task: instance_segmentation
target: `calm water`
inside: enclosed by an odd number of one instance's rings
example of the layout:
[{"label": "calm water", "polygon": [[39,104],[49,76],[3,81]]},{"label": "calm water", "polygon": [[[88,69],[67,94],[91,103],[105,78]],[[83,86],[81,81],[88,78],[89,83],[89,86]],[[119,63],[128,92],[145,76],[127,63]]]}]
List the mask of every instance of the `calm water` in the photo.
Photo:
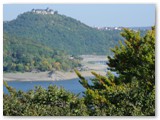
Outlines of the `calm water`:
[{"label": "calm water", "polygon": [[[16,88],[16,90],[28,91],[28,90],[36,88],[34,87],[37,86],[42,86],[44,88],[48,88],[49,85],[57,85],[58,87],[62,86],[63,87],[67,90],[77,94],[77,93],[81,93],[82,96],[82,92],[85,90],[81,84],[80,85],[79,80],[78,78],[76,79],[69,80],[59,81],[26,81],[22,82],[18,81],[9,81],[7,82],[9,86],[14,87],[12,88]],[[6,89],[4,85],[3,88],[4,93],[8,93],[7,89]]]},{"label": "calm water", "polygon": [[[12,88],[16,88],[16,90],[18,90],[27,91],[35,88],[35,86],[41,86],[46,89],[47,89],[49,85],[57,85],[58,87],[62,87],[67,90],[71,92],[76,94],[81,93],[80,96],[82,96],[82,92],[85,91],[85,90],[81,84],[80,85],[79,80],[78,78],[76,79],[67,80],[59,81],[22,81],[24,82],[18,81],[9,81],[7,82],[9,86],[14,87]],[[5,87],[4,85],[3,88],[3,92],[7,94],[8,92],[8,91]],[[91,82],[88,77],[87,79],[86,77],[87,81],[88,79],[90,84],[91,84]],[[115,75],[118,76],[115,72],[111,72]]]}]

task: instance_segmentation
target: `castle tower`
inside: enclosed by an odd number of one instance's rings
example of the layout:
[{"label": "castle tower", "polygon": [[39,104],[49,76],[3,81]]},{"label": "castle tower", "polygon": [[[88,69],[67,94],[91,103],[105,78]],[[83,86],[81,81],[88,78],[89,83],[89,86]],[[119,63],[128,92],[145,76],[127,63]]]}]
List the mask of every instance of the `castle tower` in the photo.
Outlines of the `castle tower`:
[{"label": "castle tower", "polygon": [[46,12],[50,12],[48,11],[50,10],[47,6],[46,11]]},{"label": "castle tower", "polygon": [[35,12],[35,8],[34,10],[33,8],[31,12]]}]

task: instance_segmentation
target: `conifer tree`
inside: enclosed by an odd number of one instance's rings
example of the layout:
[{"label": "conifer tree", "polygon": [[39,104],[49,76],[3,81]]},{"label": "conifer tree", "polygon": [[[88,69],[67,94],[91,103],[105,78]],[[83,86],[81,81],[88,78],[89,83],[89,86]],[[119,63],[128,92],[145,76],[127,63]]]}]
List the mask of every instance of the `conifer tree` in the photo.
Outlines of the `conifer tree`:
[{"label": "conifer tree", "polygon": [[108,66],[109,66],[111,71],[115,71],[122,77],[125,82],[129,82],[135,78],[141,80],[141,82],[150,84],[154,85],[155,83],[155,27],[153,27],[152,30],[148,31],[146,35],[143,37],[140,36],[140,32],[136,32],[132,30],[124,29],[124,31],[121,35],[125,38],[124,44],[123,45],[121,41],[120,43],[120,47],[117,46],[113,49],[111,50],[114,52],[114,56],[112,57],[108,56],[109,61]]},{"label": "conifer tree", "polygon": [[148,31],[144,37],[140,37],[140,32],[136,32],[128,29],[124,29],[124,32],[121,34],[125,39],[124,43],[120,42],[120,47],[116,46],[111,50],[114,54],[113,57],[108,57],[109,60],[108,65],[110,70],[118,73],[118,77],[113,75],[112,73],[108,72],[107,76],[103,76],[93,72],[92,73],[95,77],[91,81],[91,85],[77,70],[76,72],[80,79],[80,82],[86,90],[84,93],[84,100],[90,115],[128,115],[126,116],[135,115],[155,115],[155,27],[153,27],[152,30]]}]

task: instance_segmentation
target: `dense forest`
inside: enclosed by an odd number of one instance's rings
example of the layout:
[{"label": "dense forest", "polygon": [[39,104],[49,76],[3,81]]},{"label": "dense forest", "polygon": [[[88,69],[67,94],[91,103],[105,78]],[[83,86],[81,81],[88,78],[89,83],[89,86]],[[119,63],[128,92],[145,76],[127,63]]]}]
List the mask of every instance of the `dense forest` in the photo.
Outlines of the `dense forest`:
[{"label": "dense forest", "polygon": [[9,21],[4,21],[3,26],[4,32],[10,35],[16,36],[21,38],[25,38],[33,40],[35,42],[43,44],[49,47],[57,49],[66,51],[67,53],[72,55],[87,54],[98,54],[107,55],[111,54],[110,48],[117,44],[118,44],[118,40],[122,40],[123,39],[120,34],[121,31],[117,30],[107,31],[101,31],[95,28],[90,27],[73,18],[65,16],[66,15],[54,14],[55,15],[49,14],[44,15],[40,14],[35,14],[31,12],[25,12],[27,13],[20,14],[16,19]]},{"label": "dense forest", "polygon": [[13,71],[25,72],[23,71],[29,72],[33,70],[43,71],[50,70],[59,70],[68,71],[77,67],[81,66],[80,61],[81,60],[77,57],[74,57],[74,59],[70,59],[70,56],[64,51],[56,50],[53,48],[48,47],[43,44],[41,44],[30,39],[22,38],[18,37],[5,33],[4,34],[4,40],[3,45],[4,43],[3,60],[3,68],[4,72],[15,72]]},{"label": "dense forest", "polygon": [[82,76],[79,71],[75,70],[80,80],[79,81],[81,85],[85,88],[85,92],[83,93],[83,97],[79,97],[67,91],[62,88],[58,88],[55,86],[49,86],[47,90],[40,87],[37,87],[33,90],[27,92],[17,91],[9,86],[5,82],[5,85],[9,92],[9,94],[3,94],[3,114],[7,116],[154,116],[155,114],[155,27],[154,27],[150,30],[141,38],[140,33],[131,30],[125,29],[121,35],[125,38],[124,43],[120,41],[119,46],[115,46],[112,50],[113,56],[108,56],[109,61],[107,63],[111,71],[117,72],[118,76],[116,76],[109,71],[105,77],[94,72],[91,73],[95,76],[91,80],[92,83],[89,83],[87,79]]}]

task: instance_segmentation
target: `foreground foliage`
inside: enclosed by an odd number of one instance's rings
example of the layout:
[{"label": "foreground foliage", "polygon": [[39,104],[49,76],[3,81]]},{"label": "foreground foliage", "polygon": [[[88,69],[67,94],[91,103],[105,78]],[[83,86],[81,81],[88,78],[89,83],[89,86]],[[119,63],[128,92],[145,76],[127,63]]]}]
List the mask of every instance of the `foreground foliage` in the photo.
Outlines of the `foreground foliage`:
[{"label": "foreground foliage", "polygon": [[110,72],[108,77],[107,77],[99,75],[93,72],[92,74],[96,77],[95,78],[91,80],[93,84],[94,85],[90,85],[84,77],[83,77],[77,72],[78,75],[81,80],[80,81],[82,85],[87,89],[84,93],[84,102],[87,107],[87,110],[91,116],[140,116],[150,116],[155,115],[155,88],[151,89],[147,89],[145,86],[141,86],[140,87],[138,79],[133,82],[125,84],[126,83],[116,84],[116,83],[115,79],[111,73]]},{"label": "foreground foliage", "polygon": [[86,110],[86,108],[83,102],[83,99],[78,98],[78,95],[75,95],[69,92],[68,92],[62,88],[59,88],[55,86],[52,86],[50,85],[47,90],[41,87],[37,87],[33,90],[31,90],[27,92],[17,91],[11,87],[8,86],[6,82],[5,85],[9,92],[9,94],[3,94],[3,114],[6,116],[72,116],[87,115]]}]

